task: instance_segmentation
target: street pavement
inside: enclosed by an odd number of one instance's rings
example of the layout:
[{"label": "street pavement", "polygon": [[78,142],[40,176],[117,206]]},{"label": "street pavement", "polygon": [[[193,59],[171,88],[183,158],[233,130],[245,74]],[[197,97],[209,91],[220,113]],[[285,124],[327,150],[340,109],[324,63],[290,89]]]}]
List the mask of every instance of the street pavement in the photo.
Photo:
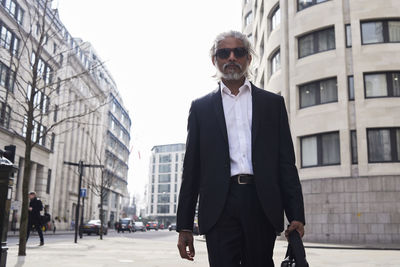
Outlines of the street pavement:
[{"label": "street pavement", "polygon": [[[84,236],[83,239],[79,239],[77,244],[73,244],[73,233],[45,236],[45,244],[42,248],[38,246],[39,241],[36,235],[32,236],[27,245],[27,257],[18,257],[17,237],[10,237],[8,241],[9,247],[7,267],[81,267],[85,266],[96,267],[125,267],[129,266],[142,267],[168,267],[193,266],[204,267],[208,266],[206,245],[202,237],[195,237],[196,256],[194,263],[180,259],[176,246],[177,238],[177,233],[165,230],[157,232],[153,231],[141,233],[117,233],[112,231],[100,241],[98,236]],[[337,247],[330,245],[326,245],[306,243],[307,260],[312,267],[332,266],[339,267],[400,267],[400,250],[363,249],[359,247],[345,246]],[[287,245],[286,241],[278,240],[275,247],[274,255],[275,265],[279,267],[285,253]]]}]

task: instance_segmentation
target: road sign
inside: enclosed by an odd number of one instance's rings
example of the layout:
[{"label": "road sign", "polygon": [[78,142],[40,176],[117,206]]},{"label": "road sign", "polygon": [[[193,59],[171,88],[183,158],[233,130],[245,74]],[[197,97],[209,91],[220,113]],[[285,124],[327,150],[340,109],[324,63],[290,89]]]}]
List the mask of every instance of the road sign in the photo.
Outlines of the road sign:
[{"label": "road sign", "polygon": [[85,188],[81,188],[80,191],[80,196],[84,198],[85,197],[87,196],[87,189]]}]

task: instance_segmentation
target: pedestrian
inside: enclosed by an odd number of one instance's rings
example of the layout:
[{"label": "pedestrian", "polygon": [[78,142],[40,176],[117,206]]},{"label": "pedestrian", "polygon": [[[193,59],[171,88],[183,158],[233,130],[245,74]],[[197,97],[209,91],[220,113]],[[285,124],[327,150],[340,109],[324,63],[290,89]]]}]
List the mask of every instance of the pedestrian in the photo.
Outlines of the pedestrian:
[{"label": "pedestrian", "polygon": [[261,267],[273,266],[273,249],[277,233],[284,230],[284,211],[290,224],[285,234],[297,230],[303,237],[305,220],[302,191],[295,162],[295,157],[284,99],[280,96],[258,88],[249,81],[249,67],[254,53],[246,36],[240,32],[230,31],[218,35],[211,50],[211,59],[216,69],[219,82],[218,88],[209,94],[192,102],[189,114],[186,150],[177,215],[178,247],[181,258],[194,260],[195,252],[193,241],[193,224],[197,201],[199,196],[198,219],[200,234],[205,234],[210,267]]},{"label": "pedestrian", "polygon": [[29,193],[29,197],[30,201],[29,206],[28,227],[27,236],[27,240],[29,239],[30,233],[34,227],[37,231],[39,235],[40,239],[40,246],[44,246],[44,240],[42,230],[42,225],[40,212],[43,210],[43,205],[41,201],[41,200],[36,197],[36,193],[33,191]]}]

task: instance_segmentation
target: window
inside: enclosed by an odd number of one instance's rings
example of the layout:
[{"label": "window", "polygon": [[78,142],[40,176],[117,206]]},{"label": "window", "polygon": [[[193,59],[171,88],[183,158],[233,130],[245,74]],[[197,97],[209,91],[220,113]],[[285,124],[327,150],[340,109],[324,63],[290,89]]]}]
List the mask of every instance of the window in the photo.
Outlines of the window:
[{"label": "window", "polygon": [[353,100],[355,99],[354,86],[354,76],[352,75],[350,76],[348,76],[348,94],[349,100]]},{"label": "window", "polygon": [[50,149],[51,147],[51,151],[54,151],[55,141],[55,133],[52,133],[51,138],[51,146]]},{"label": "window", "polygon": [[338,102],[337,87],[337,79],[335,78],[326,79],[317,81],[309,83],[299,86],[300,102],[300,108],[303,108],[311,106],[334,102]]},{"label": "window", "polygon": [[0,63],[0,86],[6,88],[8,91],[13,92],[15,79],[15,72],[11,70],[11,69],[1,62]]},{"label": "window", "polygon": [[170,206],[168,205],[158,205],[157,208],[157,213],[164,214],[169,213],[169,210]]},{"label": "window", "polygon": [[10,106],[5,104],[4,102],[0,102],[0,126],[5,128],[7,129],[9,128],[11,113],[11,108]]},{"label": "window", "polygon": [[335,34],[334,27],[326,29],[317,31],[298,37],[299,58],[305,57],[317,53],[335,49]]},{"label": "window", "polygon": [[169,174],[160,174],[159,177],[159,183],[169,183],[171,180],[171,175]]},{"label": "window", "polygon": [[351,147],[351,154],[352,164],[356,164],[358,163],[357,144],[357,135],[355,130],[351,130],[350,132],[350,136],[351,140],[350,139]]},{"label": "window", "polygon": [[159,184],[158,187],[158,192],[160,193],[165,193],[163,192],[168,193],[170,192],[170,184]]},{"label": "window", "polygon": [[164,165],[159,165],[159,173],[170,173],[171,171],[171,165],[169,164],[162,164]]},{"label": "window", "polygon": [[175,184],[177,182],[178,178],[178,174],[175,174]]},{"label": "window", "polygon": [[167,163],[171,162],[171,155],[169,154],[165,155],[160,155],[159,158],[159,162],[162,163]]},{"label": "window", "polygon": [[13,55],[17,55],[18,53],[19,44],[19,40],[16,36],[16,34],[9,29],[0,21],[0,46],[10,51]]},{"label": "window", "polygon": [[253,13],[250,11],[245,17],[245,26],[247,26],[251,24],[253,20]]},{"label": "window", "polygon": [[324,2],[329,1],[327,0],[297,0],[298,6],[298,11],[300,11],[311,6]]},{"label": "window", "polygon": [[281,67],[280,50],[278,49],[271,57],[270,61],[271,67],[271,75],[273,74],[281,68]]},{"label": "window", "polygon": [[301,137],[301,163],[302,167],[311,167],[332,165],[336,165],[340,164],[340,149],[339,132],[333,132],[331,133],[326,133],[303,137]]},{"label": "window", "polygon": [[361,22],[361,26],[362,42],[363,45],[367,44],[382,43],[400,42],[400,20],[383,20],[379,21],[375,21]]},{"label": "window", "polygon": [[350,24],[346,24],[345,26],[346,40],[346,47],[348,48],[352,47],[352,41],[351,26]]},{"label": "window", "polygon": [[368,160],[370,163],[385,162],[400,162],[400,128],[387,128],[385,129],[367,129],[368,149]]},{"label": "window", "polygon": [[279,4],[273,11],[271,14],[270,19],[270,30],[271,32],[277,28],[280,25],[281,21],[281,14]]},{"label": "window", "polygon": [[1,0],[1,3],[8,13],[21,25],[22,25],[24,15],[24,11],[16,1],[12,0]]},{"label": "window", "polygon": [[159,194],[158,197],[158,203],[169,203],[170,201],[170,194]]},{"label": "window", "polygon": [[46,188],[46,193],[49,194],[50,194],[51,181],[51,177],[52,171],[51,169],[48,169],[47,183]]},{"label": "window", "polygon": [[365,94],[365,98],[384,97],[400,97],[400,71],[398,72],[372,73],[364,74]]}]

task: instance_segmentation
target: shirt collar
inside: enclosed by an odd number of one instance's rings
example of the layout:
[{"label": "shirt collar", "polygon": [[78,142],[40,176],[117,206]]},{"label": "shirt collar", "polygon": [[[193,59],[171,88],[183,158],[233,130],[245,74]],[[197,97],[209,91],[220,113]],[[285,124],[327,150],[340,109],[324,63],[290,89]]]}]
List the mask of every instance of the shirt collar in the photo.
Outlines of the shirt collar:
[{"label": "shirt collar", "polygon": [[[251,85],[250,81],[246,78],[243,84],[239,89],[239,95],[241,94],[243,90],[250,90],[250,94],[251,92]],[[226,94],[228,95],[232,95],[230,90],[221,80],[220,83],[221,92]]]}]

